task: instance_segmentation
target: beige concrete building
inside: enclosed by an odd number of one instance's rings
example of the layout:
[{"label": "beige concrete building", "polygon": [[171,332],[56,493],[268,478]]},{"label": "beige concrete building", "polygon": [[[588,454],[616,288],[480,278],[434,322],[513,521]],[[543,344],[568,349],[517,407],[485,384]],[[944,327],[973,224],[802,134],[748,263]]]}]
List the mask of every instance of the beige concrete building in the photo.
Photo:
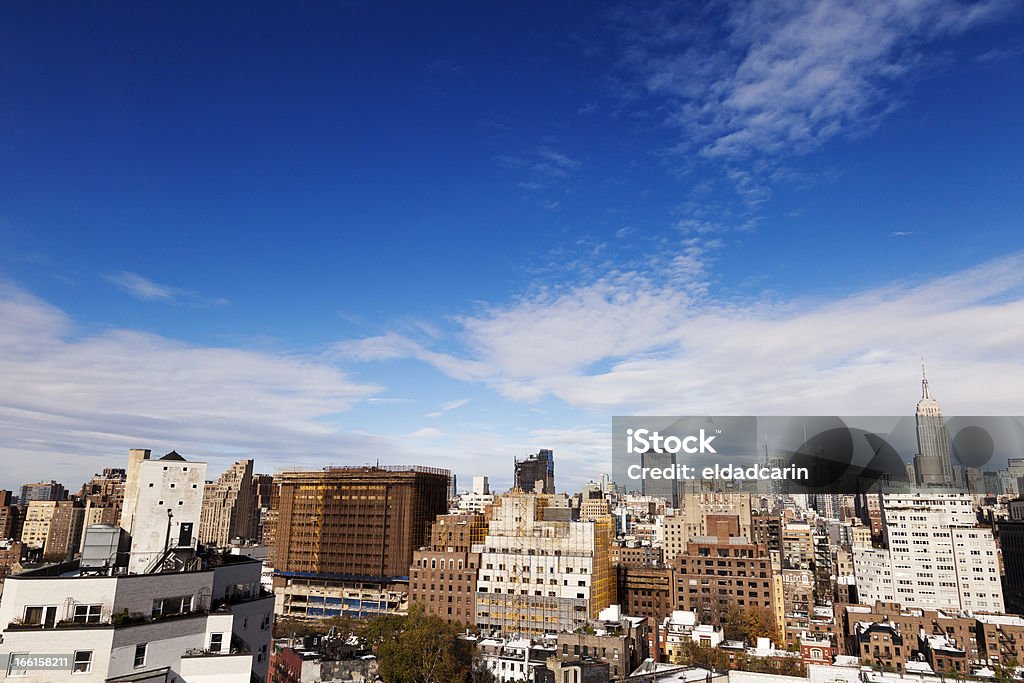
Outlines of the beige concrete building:
[{"label": "beige concrete building", "polygon": [[56,501],[32,501],[25,510],[24,521],[22,526],[21,541],[25,546],[31,549],[43,549],[48,536]]},{"label": "beige concrete building", "polygon": [[247,459],[236,462],[214,482],[207,482],[204,488],[199,531],[199,538],[202,543],[218,547],[227,547],[233,539],[254,540],[258,519],[253,474],[253,460]]},{"label": "beige concrete building", "polygon": [[677,556],[686,552],[691,539],[696,537],[719,536],[719,531],[713,527],[724,517],[737,517],[739,526],[738,531],[735,535],[753,539],[751,504],[750,494],[700,492],[686,496],[682,514],[677,510],[675,516],[666,516],[664,523],[664,544],[665,561],[670,564]]},{"label": "beige concrete building", "polygon": [[476,624],[483,629],[494,629],[509,634],[534,635],[576,630],[598,616],[599,612],[616,601],[616,579],[610,556],[610,546],[614,536],[614,524],[611,516],[589,521],[545,520],[547,512],[564,510],[565,496],[513,492],[499,497],[492,506],[487,534],[480,547],[481,557],[476,596]]}]

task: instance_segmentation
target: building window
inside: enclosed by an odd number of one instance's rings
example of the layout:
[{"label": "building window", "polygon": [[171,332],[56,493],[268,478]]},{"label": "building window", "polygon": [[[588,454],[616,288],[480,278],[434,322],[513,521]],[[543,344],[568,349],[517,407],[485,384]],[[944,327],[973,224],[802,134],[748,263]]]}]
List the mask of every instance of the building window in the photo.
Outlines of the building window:
[{"label": "building window", "polygon": [[8,677],[22,677],[27,676],[29,670],[16,668],[17,663],[23,658],[28,658],[31,654],[26,652],[27,653],[11,653],[9,661],[7,673]]},{"label": "building window", "polygon": [[134,659],[134,668],[142,668],[145,664],[147,648],[147,643],[141,643],[136,645]]},{"label": "building window", "polygon": [[27,625],[40,625],[46,627],[50,627],[54,626],[56,618],[56,606],[26,606],[24,616],[23,623]]},{"label": "building window", "polygon": [[76,651],[74,654],[72,673],[88,673],[91,671],[92,657],[93,651]]},{"label": "building window", "polygon": [[192,604],[192,595],[186,596],[178,596],[158,599],[153,601],[152,616],[156,617],[183,613],[191,611]]},{"label": "building window", "polygon": [[101,605],[76,605],[74,609],[74,613],[72,621],[76,623],[99,623],[101,610]]},{"label": "building window", "polygon": [[221,652],[223,641],[223,633],[212,633],[210,637],[210,644],[209,649],[213,652]]}]

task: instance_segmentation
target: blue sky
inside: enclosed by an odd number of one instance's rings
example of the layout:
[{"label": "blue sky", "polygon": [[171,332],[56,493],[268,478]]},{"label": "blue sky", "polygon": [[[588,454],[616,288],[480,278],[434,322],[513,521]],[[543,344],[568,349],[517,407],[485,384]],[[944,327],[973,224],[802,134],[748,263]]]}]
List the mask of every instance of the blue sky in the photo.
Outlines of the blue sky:
[{"label": "blue sky", "polygon": [[927,356],[934,390],[949,412],[1019,414],[1024,365],[1022,197],[1024,182],[1024,11],[1014,2],[755,0],[743,3],[391,4],[368,3],[124,5],[4,6],[0,23],[0,453],[6,465],[0,487],[53,476],[72,486],[137,446],[207,458],[214,473],[238,456],[256,457],[257,469],[380,461],[452,466],[463,479],[482,472],[507,485],[513,456],[552,446],[560,482],[574,487],[608,468],[613,414],[903,414],[917,401],[917,358]]}]

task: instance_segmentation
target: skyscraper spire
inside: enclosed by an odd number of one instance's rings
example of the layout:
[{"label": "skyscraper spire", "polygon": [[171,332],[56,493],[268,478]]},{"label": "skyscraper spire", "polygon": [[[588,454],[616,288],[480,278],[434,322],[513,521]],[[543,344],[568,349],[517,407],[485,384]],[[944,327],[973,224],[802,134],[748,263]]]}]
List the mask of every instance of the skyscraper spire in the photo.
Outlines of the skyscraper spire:
[{"label": "skyscraper spire", "polygon": [[929,387],[927,377],[926,378],[925,366],[923,356],[921,360],[922,378],[922,399],[930,399]]}]

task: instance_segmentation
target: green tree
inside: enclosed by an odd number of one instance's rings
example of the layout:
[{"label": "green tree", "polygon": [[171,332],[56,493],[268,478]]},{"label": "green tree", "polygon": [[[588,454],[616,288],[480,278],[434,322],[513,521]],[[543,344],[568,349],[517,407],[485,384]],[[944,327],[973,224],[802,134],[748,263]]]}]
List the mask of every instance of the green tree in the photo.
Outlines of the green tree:
[{"label": "green tree", "polygon": [[424,614],[421,608],[412,606],[408,615],[385,615],[369,621],[359,631],[359,636],[376,654],[379,664],[379,673],[386,683],[459,683],[471,680],[471,673],[473,652],[471,644],[458,637],[462,630],[437,617]]}]

